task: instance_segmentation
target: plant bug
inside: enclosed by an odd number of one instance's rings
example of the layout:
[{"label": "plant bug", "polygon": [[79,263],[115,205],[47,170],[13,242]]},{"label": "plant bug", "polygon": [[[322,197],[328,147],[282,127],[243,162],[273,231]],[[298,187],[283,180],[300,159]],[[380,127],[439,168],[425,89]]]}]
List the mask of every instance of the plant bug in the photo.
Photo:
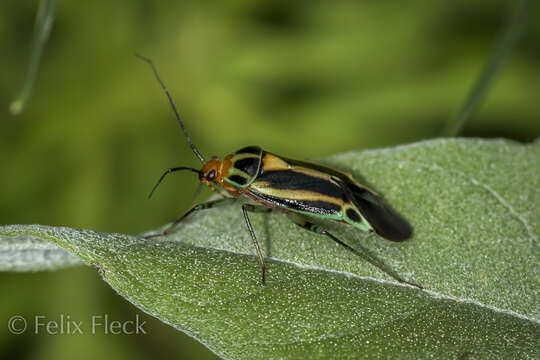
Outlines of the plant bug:
[{"label": "plant bug", "polygon": [[[374,232],[386,239],[398,242],[408,239],[412,234],[412,228],[402,217],[385,205],[375,192],[360,184],[349,174],[340,170],[314,163],[285,158],[266,151],[257,146],[248,146],[228,155],[221,161],[215,156],[206,161],[191,140],[169,92],[162,81],[152,61],[136,53],[136,56],[149,64],[157,80],[164,91],[189,145],[194,153],[203,165],[201,170],[189,167],[173,167],[164,172],[150,192],[149,197],[168,174],[178,171],[187,170],[198,174],[201,185],[206,185],[223,197],[193,206],[184,214],[161,233],[145,236],[150,238],[167,234],[194,212],[233,202],[241,197],[249,200],[242,207],[244,219],[253,242],[261,269],[261,281],[264,286],[266,266],[264,258],[248,215],[249,212],[268,212],[276,210],[286,213],[295,224],[307,230],[326,236],[353,253],[369,262],[399,282],[421,288],[421,286],[405,280],[376,261],[361,253],[332,234],[327,230],[311,221],[310,217],[320,218],[350,225],[365,231]],[[195,197],[199,194],[199,186]]]}]

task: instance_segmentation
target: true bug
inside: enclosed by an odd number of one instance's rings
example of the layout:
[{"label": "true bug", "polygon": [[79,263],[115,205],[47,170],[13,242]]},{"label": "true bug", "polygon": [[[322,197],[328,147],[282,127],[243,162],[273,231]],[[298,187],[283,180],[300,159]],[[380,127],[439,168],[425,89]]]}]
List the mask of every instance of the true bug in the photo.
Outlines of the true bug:
[{"label": "true bug", "polygon": [[[140,55],[135,54],[141,59],[148,63],[161,87],[164,91],[189,145],[203,165],[201,170],[189,167],[173,167],[163,173],[151,191],[149,198],[168,173],[187,170],[197,173],[200,181],[222,196],[221,199],[210,201],[193,206],[182,216],[161,233],[150,235],[146,238],[165,235],[194,212],[233,202],[242,196],[249,201],[242,205],[243,215],[254,245],[261,268],[261,281],[264,286],[266,267],[262,253],[249,219],[248,212],[268,212],[274,210],[285,212],[295,224],[305,229],[328,237],[350,251],[366,260],[399,282],[422,288],[418,285],[407,281],[374,260],[359,252],[336,237],[322,227],[311,222],[309,217],[321,218],[351,225],[365,231],[373,231],[384,238],[398,242],[408,239],[412,233],[412,228],[404,219],[385,205],[375,192],[360,184],[348,173],[315,163],[300,161],[282,157],[266,151],[257,146],[248,146],[228,155],[221,161],[215,156],[206,161],[191,140],[169,92],[162,81],[152,61]],[[199,194],[199,186],[195,197]]]}]

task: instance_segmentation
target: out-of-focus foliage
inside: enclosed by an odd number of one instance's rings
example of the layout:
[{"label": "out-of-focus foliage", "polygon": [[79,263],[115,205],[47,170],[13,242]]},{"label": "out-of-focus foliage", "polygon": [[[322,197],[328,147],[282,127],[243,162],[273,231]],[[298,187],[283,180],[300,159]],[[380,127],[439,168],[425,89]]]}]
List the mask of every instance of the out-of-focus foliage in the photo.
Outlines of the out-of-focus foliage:
[{"label": "out-of-focus foliage", "polygon": [[[168,180],[149,202],[145,197],[162,170],[173,165],[199,165],[184,140],[161,91],[147,66],[132,55],[137,51],[153,59],[173,95],[195,142],[204,154],[222,156],[250,143],[296,158],[319,158],[339,152],[404,143],[436,135],[447,119],[455,114],[491,53],[493,43],[513,4],[508,1],[399,2],[263,1],[204,2],[126,1],[58,2],[56,18],[29,105],[20,117],[8,116],[9,103],[20,87],[28,60],[37,2],[0,1],[0,65],[3,70],[0,85],[0,223],[38,223],[134,234],[174,218],[188,206],[197,181],[193,175],[182,174]],[[540,89],[540,25],[536,7],[523,36],[506,63],[480,111],[464,131],[467,136],[499,136],[528,141],[540,135],[538,100]],[[56,273],[1,275],[2,303],[2,320],[19,312],[51,314],[70,312],[82,320],[97,311],[133,316],[134,311],[98,280],[94,270],[76,269]],[[84,344],[89,358],[102,356],[132,359],[150,354],[162,357],[188,355],[193,342],[180,342],[178,332],[153,321],[150,334],[142,337],[69,337],[12,336],[0,325],[0,357],[30,358],[82,356],[76,349]]]}]

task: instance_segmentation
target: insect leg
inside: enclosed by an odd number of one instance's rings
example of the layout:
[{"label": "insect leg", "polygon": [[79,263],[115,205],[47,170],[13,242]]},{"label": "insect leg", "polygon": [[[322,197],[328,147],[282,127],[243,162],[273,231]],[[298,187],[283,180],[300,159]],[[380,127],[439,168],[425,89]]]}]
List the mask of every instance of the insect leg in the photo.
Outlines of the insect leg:
[{"label": "insect leg", "polygon": [[214,200],[199,204],[194,206],[178,219],[168,226],[162,233],[158,233],[145,236],[146,240],[147,239],[160,236],[165,236],[180,223],[186,218],[195,212],[202,210],[209,209],[213,207],[225,205],[232,203],[237,200],[235,198],[223,198]]},{"label": "insect leg", "polygon": [[201,192],[203,185],[204,184],[200,183],[199,184],[194,194],[191,202],[190,207],[193,207],[196,203],[197,199],[199,196]]},{"label": "insect leg", "polygon": [[248,216],[248,211],[253,212],[268,212],[272,210],[262,206],[255,206],[251,204],[243,204],[242,207],[243,212],[245,221],[253,241],[258,258],[261,268],[262,277],[261,278],[262,285],[266,284],[265,283],[265,277],[266,267],[262,253],[260,247],[253,229]]},{"label": "insect leg", "polygon": [[[201,184],[200,182],[192,198],[192,200],[190,204],[190,209],[196,205],[196,202],[202,190],[203,186],[202,182]],[[184,222],[185,221],[189,220],[189,216],[188,216],[184,218]]]},{"label": "insect leg", "polygon": [[418,288],[423,290],[422,286],[416,284],[405,280],[395,273],[387,269],[381,264],[355,249],[333,235],[325,229],[309,221],[305,218],[297,214],[293,213],[288,213],[289,218],[297,225],[303,228],[312,232],[324,235],[328,237],[345,248],[368,262],[376,267],[396,280],[401,283],[407,284]]}]

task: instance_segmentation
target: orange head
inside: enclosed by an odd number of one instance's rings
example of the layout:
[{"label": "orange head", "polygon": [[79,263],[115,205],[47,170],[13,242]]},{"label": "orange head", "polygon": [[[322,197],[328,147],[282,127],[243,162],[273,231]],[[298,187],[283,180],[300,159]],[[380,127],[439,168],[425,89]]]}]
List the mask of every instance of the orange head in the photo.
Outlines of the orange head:
[{"label": "orange head", "polygon": [[216,157],[211,158],[205,162],[199,174],[199,179],[202,183],[215,189],[212,185],[212,183],[217,183],[227,191],[235,196],[237,194],[237,190],[223,179],[227,176],[232,163],[231,160],[232,155],[227,155],[222,162]]},{"label": "orange head", "polygon": [[232,155],[227,155],[223,161],[219,161],[218,157],[213,157],[204,163],[203,168],[199,170],[189,167],[179,167],[171,168],[165,171],[153,188],[149,195],[149,198],[165,177],[167,175],[173,172],[184,170],[189,170],[198,174],[200,182],[210,187],[215,191],[219,193],[219,189],[215,185],[216,182],[226,191],[235,196],[239,196],[238,190],[223,179],[228,176],[229,169],[232,163],[231,160]]},{"label": "orange head", "polygon": [[199,180],[204,184],[210,186],[212,182],[220,182],[222,177],[221,170],[221,163],[217,157],[213,157],[205,162],[199,174]]}]

